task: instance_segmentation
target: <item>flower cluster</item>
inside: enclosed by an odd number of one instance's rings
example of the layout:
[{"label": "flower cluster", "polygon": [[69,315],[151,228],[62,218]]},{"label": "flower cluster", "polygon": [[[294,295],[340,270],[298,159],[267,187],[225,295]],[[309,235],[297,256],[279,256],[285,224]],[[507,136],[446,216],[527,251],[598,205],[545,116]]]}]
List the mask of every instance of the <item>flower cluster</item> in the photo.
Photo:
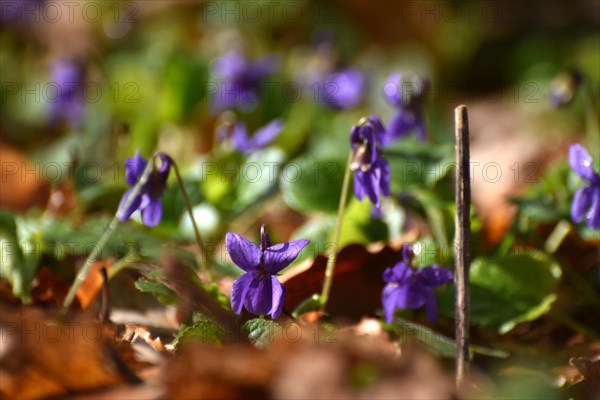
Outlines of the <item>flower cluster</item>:
[{"label": "flower cluster", "polygon": [[236,51],[231,51],[213,61],[211,68],[211,72],[218,82],[218,91],[213,98],[213,111],[220,112],[235,107],[245,111],[251,111],[256,107],[260,93],[260,83],[266,77],[272,74],[278,70],[278,57],[274,55],[269,55],[259,59],[250,61],[243,53]]},{"label": "flower cluster", "polygon": [[592,158],[585,148],[579,144],[572,144],[569,149],[569,163],[573,171],[589,182],[588,185],[580,187],[576,192],[573,199],[571,210],[572,221],[579,222],[585,218],[588,226],[593,229],[600,229],[600,175],[593,170],[593,162]]},{"label": "flower cluster", "polygon": [[382,295],[382,301],[385,320],[390,324],[393,319],[395,309],[414,309],[419,308],[425,305],[427,317],[431,325],[436,321],[437,311],[436,297],[433,289],[444,284],[449,283],[453,281],[453,274],[450,269],[436,265],[430,266],[416,270],[411,267],[411,263],[413,254],[410,245],[404,245],[403,250],[403,259],[393,267],[389,268],[384,271],[383,278],[386,283]]},{"label": "flower cluster", "polygon": [[125,192],[121,201],[117,214],[122,221],[128,220],[134,212],[138,210],[141,212],[142,222],[148,226],[155,226],[159,223],[162,216],[162,210],[161,199],[164,193],[172,161],[170,157],[163,153],[158,153],[152,160],[159,159],[160,165],[151,172],[147,180],[142,186],[140,191],[129,201],[130,196],[139,180],[142,176],[148,162],[136,150],[136,155],[125,160],[126,176],[126,181],[132,188]]},{"label": "flower cluster", "polygon": [[281,284],[277,278],[277,273],[289,265],[299,254],[303,248],[309,244],[309,240],[295,240],[274,245],[271,244],[264,225],[261,228],[261,243],[260,247],[238,234],[230,232],[226,234],[226,244],[227,250],[233,262],[245,272],[235,280],[231,293],[231,307],[236,314],[240,314],[243,308],[256,315],[270,315],[274,320],[280,315],[283,309],[285,290],[285,286]]},{"label": "flower cluster", "polygon": [[377,210],[380,208],[380,194],[382,193],[386,196],[390,196],[390,169],[387,160],[383,158],[381,152],[383,143],[387,141],[387,133],[378,116],[372,116],[361,119],[358,124],[351,129],[350,140],[353,153],[351,168],[354,172],[354,194],[361,202],[366,195]]}]

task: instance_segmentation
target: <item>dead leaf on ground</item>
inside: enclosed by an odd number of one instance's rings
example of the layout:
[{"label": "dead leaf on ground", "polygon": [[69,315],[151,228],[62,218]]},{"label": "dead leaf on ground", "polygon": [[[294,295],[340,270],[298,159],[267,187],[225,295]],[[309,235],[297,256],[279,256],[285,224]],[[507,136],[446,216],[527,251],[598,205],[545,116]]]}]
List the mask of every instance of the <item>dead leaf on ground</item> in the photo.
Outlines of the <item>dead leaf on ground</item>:
[{"label": "dead leaf on ground", "polygon": [[52,269],[44,265],[37,273],[31,287],[31,295],[35,304],[48,304],[57,307],[61,306],[68,292],[70,287],[68,283],[57,275]]},{"label": "dead leaf on ground", "polygon": [[106,325],[88,318],[85,314],[79,314],[76,319],[69,320],[57,314],[50,314],[39,309],[27,308],[14,309],[2,306],[0,310],[0,326],[2,335],[0,357],[0,392],[4,398],[34,399],[63,395],[70,392],[84,391],[124,382],[138,382],[139,379],[122,360],[111,341],[112,329]]},{"label": "dead leaf on ground", "polygon": [[24,153],[12,145],[2,141],[0,145],[0,158],[2,161],[2,190],[0,190],[0,207],[18,211],[25,211],[33,207],[45,207],[49,197],[50,191],[49,185],[44,176],[44,172],[39,164],[31,162]]},{"label": "dead leaf on ground", "polygon": [[[315,341],[312,330],[304,331],[292,339],[283,334],[275,336],[275,341],[262,351],[248,345],[236,344],[217,348],[202,344],[191,344],[182,348],[179,354],[165,366],[167,398],[249,399],[328,398],[428,398],[445,399],[456,398],[452,379],[446,375],[436,359],[413,342],[405,342],[400,353],[398,344],[391,341],[382,329],[353,328],[339,330],[336,341],[327,344]],[[372,325],[373,321],[367,321],[367,325]]]},{"label": "dead leaf on ground", "polygon": [[[392,266],[402,258],[401,251],[401,246],[390,247],[386,245],[366,247],[358,244],[352,244],[343,248],[338,255],[330,297],[327,307],[327,313],[335,317],[344,317],[356,321],[367,315],[373,315],[376,310],[381,307],[381,295],[384,285],[382,277],[385,269]],[[301,272],[294,270],[282,276],[281,280],[286,286],[285,308],[290,311],[295,309],[298,305],[315,293],[320,293],[324,278],[327,259],[324,255],[318,255],[307,269]],[[359,302],[356,295],[360,295]]]},{"label": "dead leaf on ground", "polygon": [[108,273],[113,262],[113,260],[101,260],[94,263],[88,274],[77,291],[76,296],[80,304],[82,309],[84,309],[88,307],[96,297],[104,283],[103,275],[100,269],[105,268],[107,273]]},{"label": "dead leaf on ground", "polygon": [[569,360],[569,364],[577,369],[583,376],[584,395],[588,398],[596,400],[600,399],[600,353],[591,358],[583,357],[573,357]]}]

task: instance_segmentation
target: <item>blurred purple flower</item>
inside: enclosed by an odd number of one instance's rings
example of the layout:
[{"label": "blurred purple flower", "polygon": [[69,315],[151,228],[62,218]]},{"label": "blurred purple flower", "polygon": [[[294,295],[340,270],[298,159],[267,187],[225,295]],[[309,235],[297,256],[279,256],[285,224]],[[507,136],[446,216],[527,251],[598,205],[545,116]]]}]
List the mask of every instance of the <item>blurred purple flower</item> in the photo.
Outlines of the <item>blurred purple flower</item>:
[{"label": "blurred purple flower", "polygon": [[33,16],[36,22],[42,18],[38,14],[45,0],[2,0],[0,3],[0,21],[16,21],[22,24],[28,24],[31,20]]},{"label": "blurred purple flower", "polygon": [[426,141],[426,130],[423,112],[425,96],[429,83],[427,79],[418,75],[409,73],[393,72],[387,79],[384,88],[384,93],[389,102],[396,107],[397,111],[388,125],[388,129],[389,133],[394,140],[406,136],[409,132],[414,130],[419,141]]},{"label": "blurred purple flower", "polygon": [[576,192],[574,196],[571,208],[571,216],[574,222],[579,222],[585,217],[588,226],[593,229],[600,229],[600,175],[593,170],[593,161],[591,156],[583,146],[577,143],[570,146],[569,151],[569,163],[573,171],[589,182],[589,184],[581,187]]},{"label": "blurred purple flower", "polygon": [[257,106],[261,91],[260,85],[262,80],[277,71],[279,67],[279,58],[275,55],[269,55],[256,60],[249,60],[241,53],[237,51],[231,51],[214,60],[211,69],[212,75],[216,78],[217,90],[213,97],[213,112],[220,112],[234,107],[246,111],[251,111]]},{"label": "blurred purple flower", "polygon": [[[164,193],[168,176],[172,162],[172,158],[162,152],[157,155],[161,162],[160,166],[151,172],[148,179],[143,185],[140,191],[134,198],[127,208],[127,200],[133,188],[125,192],[122,198],[117,214],[121,221],[128,220],[136,210],[140,210],[143,223],[147,226],[156,226],[160,221],[162,214],[162,208],[161,199]],[[125,160],[126,177],[126,181],[128,185],[133,187],[138,181],[147,165],[147,161],[136,150],[136,155]]]},{"label": "blurred purple flower", "polygon": [[274,245],[271,244],[264,225],[261,228],[261,243],[260,247],[238,234],[230,232],[226,234],[226,244],[227,250],[233,262],[245,272],[235,280],[231,292],[231,307],[236,314],[240,314],[243,308],[256,315],[270,315],[274,320],[280,315],[283,309],[285,292],[285,286],[281,284],[277,278],[277,273],[294,261],[304,247],[309,244],[309,240],[295,240]]},{"label": "blurred purple flower", "polygon": [[350,136],[350,140],[353,153],[351,168],[354,172],[354,194],[361,202],[366,195],[377,210],[380,208],[380,192],[386,196],[390,196],[390,170],[388,162],[381,156],[381,150],[382,142],[386,140],[387,133],[378,116],[373,115],[369,117],[361,119],[358,125],[353,126]]},{"label": "blurred purple flower", "polygon": [[453,273],[450,269],[436,265],[414,270],[411,266],[412,253],[408,244],[403,246],[403,260],[395,265],[394,267],[388,268],[384,271],[383,278],[387,285],[383,288],[382,299],[385,320],[390,324],[393,319],[395,309],[415,309],[425,305],[428,320],[432,325],[435,321],[437,316],[437,310],[436,297],[433,289],[444,284],[453,282]]},{"label": "blurred purple flower", "polygon": [[238,121],[237,123],[225,122],[220,125],[217,129],[217,139],[222,140],[229,139],[233,147],[239,152],[247,155],[259,149],[264,148],[274,141],[283,129],[283,120],[278,118],[259,129],[251,136],[249,136],[245,123]]},{"label": "blurred purple flower", "polygon": [[66,59],[59,59],[54,62],[51,67],[51,71],[50,84],[56,88],[56,97],[51,99],[49,111],[50,117],[54,122],[65,119],[73,126],[80,126],[83,122],[85,115],[85,102],[83,96],[82,87],[85,76],[84,66],[74,61]]},{"label": "blurred purple flower", "polygon": [[346,109],[353,108],[359,105],[363,97],[366,85],[365,75],[360,70],[353,68],[347,68],[327,75],[319,84],[320,98],[321,102],[333,108],[340,109]]}]

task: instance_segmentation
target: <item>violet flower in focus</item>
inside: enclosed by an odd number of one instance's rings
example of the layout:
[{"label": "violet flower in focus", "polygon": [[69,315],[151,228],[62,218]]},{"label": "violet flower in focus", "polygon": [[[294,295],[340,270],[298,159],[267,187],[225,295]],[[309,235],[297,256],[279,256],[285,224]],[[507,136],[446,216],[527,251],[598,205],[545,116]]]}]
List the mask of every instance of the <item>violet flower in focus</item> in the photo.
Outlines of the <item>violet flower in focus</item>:
[{"label": "violet flower in focus", "polygon": [[437,308],[436,297],[433,289],[444,284],[453,282],[453,273],[450,269],[436,265],[414,270],[411,266],[412,252],[409,245],[404,245],[403,250],[403,259],[393,267],[384,270],[383,279],[387,283],[383,290],[382,297],[382,302],[385,320],[389,323],[393,320],[395,309],[415,309],[425,305],[427,317],[431,325],[435,322],[437,315]]},{"label": "violet flower in focus", "polygon": [[84,67],[80,64],[71,60],[61,59],[54,62],[51,68],[50,84],[56,88],[57,93],[55,98],[50,99],[49,113],[52,120],[57,121],[64,119],[68,121],[72,126],[80,126],[83,122],[85,115],[85,102],[83,97],[82,88],[85,75]]},{"label": "violet flower in focus", "polygon": [[213,97],[213,112],[219,112],[236,107],[241,110],[247,111],[251,111],[257,106],[261,91],[260,84],[263,79],[277,71],[279,67],[279,58],[275,55],[269,55],[256,60],[248,60],[241,52],[235,51],[231,51],[213,61],[211,68],[212,75],[216,78],[217,90]]},{"label": "violet flower in focus", "polygon": [[387,78],[384,90],[385,95],[389,102],[397,108],[396,113],[388,124],[388,131],[392,139],[397,139],[406,136],[409,132],[414,130],[419,141],[426,141],[426,130],[423,112],[425,96],[429,83],[427,79],[419,75],[408,73],[394,72]]},{"label": "violet flower in focus", "polygon": [[233,262],[245,272],[235,280],[231,292],[231,308],[236,314],[240,314],[243,308],[256,315],[270,315],[274,320],[280,315],[283,309],[285,292],[285,286],[280,283],[276,274],[293,262],[303,248],[309,244],[309,240],[295,240],[274,245],[271,244],[264,225],[261,228],[261,243],[260,247],[238,234],[230,232],[226,234],[226,244],[227,250]]},{"label": "violet flower in focus", "polygon": [[[147,181],[142,187],[140,191],[126,209],[125,207],[130,194],[133,190],[133,188],[125,192],[122,198],[117,214],[121,221],[127,221],[136,210],[140,210],[143,223],[147,226],[155,226],[159,223],[162,216],[162,208],[161,199],[164,193],[172,161],[170,157],[162,152],[157,155],[161,162],[160,166],[152,171]],[[137,150],[136,155],[127,159],[125,162],[127,184],[133,187],[138,181],[147,165],[147,160],[142,157]]]},{"label": "violet flower in focus", "polygon": [[377,210],[380,208],[380,194],[382,193],[386,196],[390,196],[390,170],[388,162],[382,156],[381,152],[382,142],[387,138],[387,133],[378,116],[373,115],[367,118],[363,118],[359,123],[353,127],[350,136],[351,145],[353,152],[353,158],[351,164],[351,168],[354,172],[354,194],[361,202],[366,195]]},{"label": "violet flower in focus", "polygon": [[590,183],[587,185],[583,186],[578,189],[574,196],[571,208],[571,216],[574,222],[579,222],[585,218],[588,226],[593,229],[600,229],[600,175],[593,170],[593,161],[591,156],[582,145],[577,143],[570,146],[569,151],[569,163],[573,171]]}]

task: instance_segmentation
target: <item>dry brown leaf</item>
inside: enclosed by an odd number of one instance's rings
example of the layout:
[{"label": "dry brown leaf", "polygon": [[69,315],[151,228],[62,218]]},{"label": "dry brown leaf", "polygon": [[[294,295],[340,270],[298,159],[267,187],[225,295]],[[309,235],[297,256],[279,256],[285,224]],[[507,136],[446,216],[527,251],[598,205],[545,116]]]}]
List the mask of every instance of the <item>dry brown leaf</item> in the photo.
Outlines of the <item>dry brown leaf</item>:
[{"label": "dry brown leaf", "polygon": [[578,369],[583,376],[584,393],[587,398],[595,400],[600,400],[600,354],[598,354],[592,358],[582,357],[574,357],[569,360],[569,364]]},{"label": "dry brown leaf", "polygon": [[[343,248],[338,255],[330,298],[327,308],[328,314],[337,317],[345,317],[357,321],[364,316],[373,314],[381,305],[381,295],[384,285],[382,277],[384,270],[401,260],[400,246],[391,247],[378,245],[367,248],[356,243]],[[325,256],[320,255],[315,258],[310,267],[300,273],[296,270],[282,276],[281,280],[286,286],[285,308],[292,311],[303,301],[315,293],[320,293],[323,282],[327,260]],[[361,296],[358,302],[357,295]]]},{"label": "dry brown leaf", "polygon": [[250,399],[254,398],[267,399],[272,398],[279,399],[300,398],[304,399],[333,398],[365,399],[374,398],[428,398],[445,399],[456,398],[452,379],[446,375],[436,359],[413,342],[405,342],[400,353],[398,344],[391,341],[376,320],[366,320],[358,326],[341,329],[329,343],[316,341],[313,330],[303,330],[292,338],[283,334],[275,336],[275,341],[262,351],[248,345],[236,344],[217,348],[202,344],[191,344],[182,348],[179,354],[167,363],[165,371],[168,398]]},{"label": "dry brown leaf", "polygon": [[2,306],[0,310],[0,323],[2,336],[0,356],[0,392],[4,398],[35,399],[63,395],[67,393],[94,389],[123,382],[135,382],[140,381],[119,356],[111,342],[112,328],[93,320],[82,314],[71,320],[64,318],[59,315],[50,315],[40,309],[26,308],[15,309]]},{"label": "dry brown leaf", "polygon": [[44,208],[49,197],[50,190],[49,185],[45,178],[42,166],[36,163],[31,162],[23,152],[9,144],[3,141],[0,145],[0,158],[2,161],[2,190],[0,190],[0,208],[6,208],[18,211],[25,211],[32,207],[37,207]]},{"label": "dry brown leaf", "polygon": [[69,290],[69,284],[59,277],[51,268],[44,266],[38,271],[34,280],[30,291],[33,301],[37,304],[43,303],[59,307],[61,306]]},{"label": "dry brown leaf", "polygon": [[77,291],[76,296],[80,304],[82,309],[86,309],[93,301],[104,284],[104,279],[100,268],[105,268],[108,273],[113,262],[113,260],[101,260],[94,263],[88,274]]}]

